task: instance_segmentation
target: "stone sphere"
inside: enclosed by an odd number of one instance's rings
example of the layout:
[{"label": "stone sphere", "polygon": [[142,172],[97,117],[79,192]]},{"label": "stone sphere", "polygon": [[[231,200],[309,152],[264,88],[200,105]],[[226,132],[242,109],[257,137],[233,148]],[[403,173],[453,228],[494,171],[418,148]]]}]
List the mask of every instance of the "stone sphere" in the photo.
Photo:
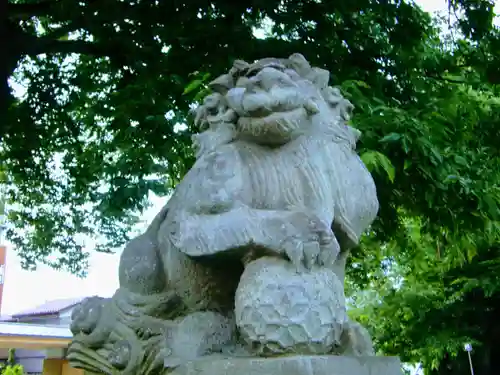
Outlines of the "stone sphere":
[{"label": "stone sphere", "polygon": [[289,353],[308,354],[327,354],[333,351],[334,346],[339,345],[342,329],[347,319],[343,286],[333,270],[321,268],[310,270],[299,271],[287,260],[269,257],[264,257],[249,263],[242,275],[235,297],[235,314],[236,322],[242,337],[252,350],[261,355],[268,355]]}]

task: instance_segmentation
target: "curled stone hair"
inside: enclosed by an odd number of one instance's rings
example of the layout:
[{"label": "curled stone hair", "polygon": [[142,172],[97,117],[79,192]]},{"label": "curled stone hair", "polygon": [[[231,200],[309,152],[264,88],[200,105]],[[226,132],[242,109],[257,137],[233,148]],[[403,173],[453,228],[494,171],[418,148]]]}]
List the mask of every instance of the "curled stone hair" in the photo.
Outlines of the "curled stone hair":
[{"label": "curled stone hair", "polygon": [[326,102],[332,106],[340,110],[341,116],[348,121],[354,106],[340,94],[340,89],[328,86],[330,75],[329,71],[316,67],[312,67],[302,54],[296,53],[286,59],[270,58],[265,58],[257,61],[251,64],[241,60],[236,60],[228,73],[220,76],[210,83],[209,86],[214,92],[224,95],[231,89],[235,87],[235,83],[238,77],[249,73],[255,70],[259,70],[265,67],[273,67],[284,70],[290,69],[297,73],[300,78],[310,81],[319,91]]}]

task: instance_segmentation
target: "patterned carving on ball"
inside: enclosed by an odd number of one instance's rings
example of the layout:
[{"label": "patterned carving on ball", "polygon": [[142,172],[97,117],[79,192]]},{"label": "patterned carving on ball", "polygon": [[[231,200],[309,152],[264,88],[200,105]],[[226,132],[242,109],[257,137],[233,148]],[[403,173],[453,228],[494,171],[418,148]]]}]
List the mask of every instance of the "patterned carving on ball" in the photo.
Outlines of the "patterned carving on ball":
[{"label": "patterned carving on ball", "polygon": [[236,294],[235,304],[236,322],[242,336],[248,345],[262,355],[282,354],[286,353],[319,354],[331,353],[334,347],[339,344],[342,328],[347,320],[343,287],[340,281],[333,271],[326,269],[314,269],[310,271],[299,271],[286,260],[267,257],[259,259],[248,264],[241,278]]}]

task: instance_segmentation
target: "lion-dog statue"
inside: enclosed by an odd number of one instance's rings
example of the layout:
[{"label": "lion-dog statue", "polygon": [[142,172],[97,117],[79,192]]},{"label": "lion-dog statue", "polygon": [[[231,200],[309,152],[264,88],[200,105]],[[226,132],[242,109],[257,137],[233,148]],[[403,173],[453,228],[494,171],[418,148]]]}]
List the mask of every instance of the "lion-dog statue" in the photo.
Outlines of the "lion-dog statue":
[{"label": "lion-dog statue", "polygon": [[188,361],[210,355],[269,357],[294,354],[332,354],[373,355],[373,346],[365,328],[348,319],[343,288],[346,259],[350,249],[356,245],[377,214],[378,204],[374,181],[354,149],[361,132],[348,125],[353,105],[335,88],[329,86],[329,71],[312,67],[302,55],[295,54],[286,59],[267,58],[251,63],[237,60],[229,71],[209,84],[211,92],[196,110],[194,123],[202,131],[192,137],[197,160],[145,233],[129,242],[122,253],[119,268],[120,287],[111,299],[90,297],[74,310],[71,328],[74,338],[67,355],[73,366],[110,374],[154,374],[167,372]]}]

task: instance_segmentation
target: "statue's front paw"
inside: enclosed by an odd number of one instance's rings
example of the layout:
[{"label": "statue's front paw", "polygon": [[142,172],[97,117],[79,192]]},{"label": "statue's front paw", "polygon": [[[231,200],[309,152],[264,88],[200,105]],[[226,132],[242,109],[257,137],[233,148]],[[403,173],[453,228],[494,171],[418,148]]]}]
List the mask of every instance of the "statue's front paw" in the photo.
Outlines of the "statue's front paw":
[{"label": "statue's front paw", "polygon": [[292,212],[289,222],[285,226],[286,234],[282,246],[285,254],[293,264],[300,268],[310,269],[315,266],[323,266],[333,264],[340,250],[340,247],[333,233],[329,224],[325,222],[315,215],[303,212]]},{"label": "statue's front paw", "polygon": [[304,269],[310,269],[316,265],[319,264],[318,257],[321,251],[319,243],[315,241],[304,242],[298,239],[290,238],[285,240],[282,246],[286,256],[299,270]]}]

